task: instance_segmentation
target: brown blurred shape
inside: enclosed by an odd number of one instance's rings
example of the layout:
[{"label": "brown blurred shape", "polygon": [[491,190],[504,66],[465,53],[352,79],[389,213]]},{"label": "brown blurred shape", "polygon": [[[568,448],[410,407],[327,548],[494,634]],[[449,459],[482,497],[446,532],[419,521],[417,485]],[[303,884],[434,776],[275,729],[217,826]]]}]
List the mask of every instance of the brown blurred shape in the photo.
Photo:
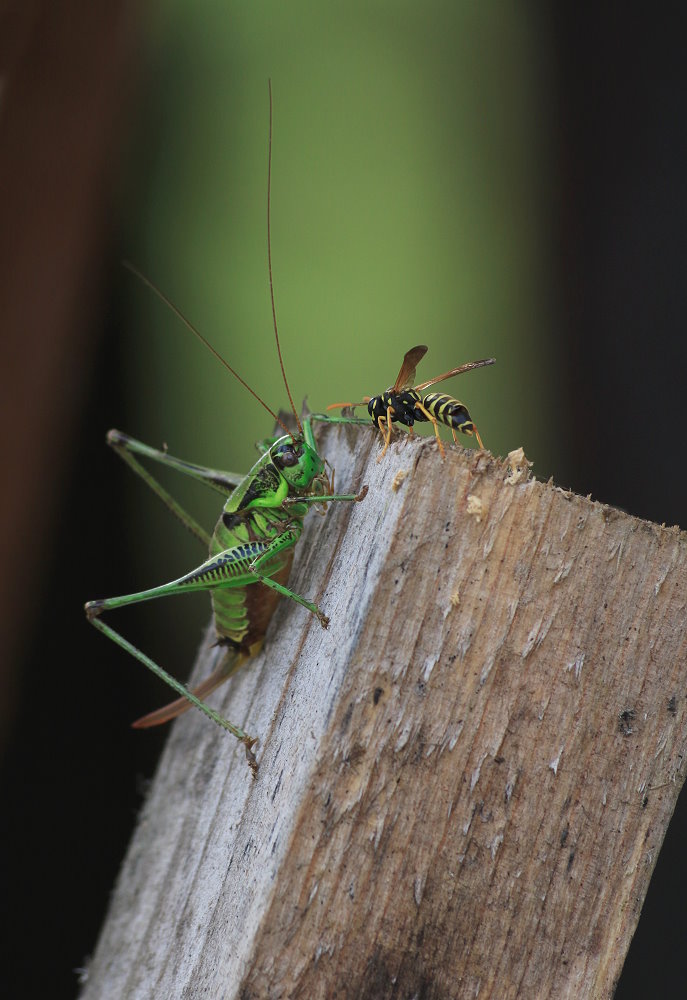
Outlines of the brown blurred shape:
[{"label": "brown blurred shape", "polygon": [[[0,495],[0,744],[12,719],[16,683],[15,670],[23,648],[24,629],[40,629],[39,586],[42,559],[51,532],[60,531],[55,516],[63,467],[95,347],[92,317],[99,300],[102,253],[107,241],[108,205],[113,162],[117,162],[127,84],[131,77],[132,24],[126,2],[93,3],[88,0],[17,2],[0,5],[0,362],[0,452],[3,474]],[[53,664],[68,651],[52,649],[45,635],[46,654]]]}]

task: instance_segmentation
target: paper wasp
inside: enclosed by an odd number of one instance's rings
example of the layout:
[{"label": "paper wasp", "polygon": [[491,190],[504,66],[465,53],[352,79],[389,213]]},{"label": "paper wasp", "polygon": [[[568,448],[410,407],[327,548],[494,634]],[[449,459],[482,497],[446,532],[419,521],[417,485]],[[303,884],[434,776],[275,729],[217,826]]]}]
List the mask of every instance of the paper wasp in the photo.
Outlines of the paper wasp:
[{"label": "paper wasp", "polygon": [[450,428],[456,443],[456,430],[475,437],[481,449],[484,445],[465,404],[443,393],[432,393],[421,395],[424,390],[439,382],[468,371],[496,363],[494,358],[466,363],[417,385],[413,385],[416,375],[416,367],[427,351],[427,345],[418,345],[406,353],[395,383],[380,395],[364,397],[361,403],[342,403],[330,404],[327,409],[342,407],[354,408],[366,404],[373,422],[386,440],[380,458],[385,454],[390,442],[393,422],[400,422],[412,429],[414,422],[432,422],[442,458],[445,454],[437,426],[441,422]]}]

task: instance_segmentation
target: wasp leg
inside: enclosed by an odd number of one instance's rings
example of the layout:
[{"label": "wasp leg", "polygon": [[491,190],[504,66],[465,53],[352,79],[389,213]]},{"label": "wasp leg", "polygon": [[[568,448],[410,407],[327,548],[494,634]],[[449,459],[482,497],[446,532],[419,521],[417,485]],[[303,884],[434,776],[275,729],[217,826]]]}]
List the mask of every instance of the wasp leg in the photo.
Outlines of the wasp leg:
[{"label": "wasp leg", "polygon": [[434,431],[441,455],[442,461],[445,459],[445,452],[442,441],[441,441],[438,429],[438,422],[432,413],[426,408],[423,405],[420,401],[416,401],[415,408],[421,411],[429,421],[431,421],[434,427]]},{"label": "wasp leg", "polygon": [[[476,426],[471,420],[469,429],[466,424],[462,424],[460,428],[462,432],[470,436],[474,434],[480,449],[484,450],[484,446],[481,438]],[[454,442],[458,444],[454,427],[452,425],[451,429],[453,434]]]},{"label": "wasp leg", "polygon": [[[478,443],[480,449],[485,449],[476,426],[472,422],[472,429],[464,429],[466,425],[460,425],[464,433],[470,435],[474,434]],[[456,433],[455,427],[451,424],[450,428],[453,438],[454,443],[458,445],[459,443]]]},{"label": "wasp leg", "polygon": [[[392,406],[388,406],[386,418],[380,416],[378,425],[380,430],[385,436],[385,443],[381,453],[377,460],[378,462],[382,460],[389,446],[392,433],[392,423],[394,411]],[[386,433],[382,432],[381,424],[385,419]]]}]

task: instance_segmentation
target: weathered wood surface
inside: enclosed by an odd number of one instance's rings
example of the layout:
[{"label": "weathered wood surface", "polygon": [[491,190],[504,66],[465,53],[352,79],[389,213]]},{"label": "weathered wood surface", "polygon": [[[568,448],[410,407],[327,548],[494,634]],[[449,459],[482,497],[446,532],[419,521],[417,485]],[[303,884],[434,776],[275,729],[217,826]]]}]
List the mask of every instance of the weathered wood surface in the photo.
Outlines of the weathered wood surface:
[{"label": "weathered wood surface", "polygon": [[[316,998],[611,997],[683,779],[687,736],[686,537],[534,480],[509,483],[507,465],[486,453],[450,450],[443,465],[433,442],[400,439],[380,465],[373,432],[330,428],[322,434],[322,450],[335,466],[340,490],[371,486],[366,502],[310,515],[290,581],[299,593],[316,597],[332,621],[327,633],[301,608],[282,601],[263,653],[214,697],[225,714],[261,737],[259,778],[253,781],[241,748],[196,712],[176,722],[121,874],[82,998]],[[195,676],[209,672],[218,652],[206,648]]]}]

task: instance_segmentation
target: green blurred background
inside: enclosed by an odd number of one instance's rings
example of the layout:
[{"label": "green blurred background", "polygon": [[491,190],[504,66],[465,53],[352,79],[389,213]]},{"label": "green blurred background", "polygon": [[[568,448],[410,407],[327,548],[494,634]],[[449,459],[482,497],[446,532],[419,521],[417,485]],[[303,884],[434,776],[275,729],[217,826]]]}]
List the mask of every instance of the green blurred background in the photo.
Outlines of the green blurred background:
[{"label": "green blurred background", "polygon": [[[512,5],[434,4],[236,4],[161,4],[147,21],[133,140],[119,190],[122,252],[159,285],[273,409],[288,405],[275,350],[268,282],[266,217],[269,77],[273,87],[272,254],[277,315],[287,374],[297,405],[306,397],[312,410],[382,391],[393,383],[405,352],[419,342],[430,346],[417,375],[423,381],[468,360],[496,356],[497,366],[463,376],[444,387],[467,404],[487,447],[501,455],[525,443],[541,476],[554,473],[555,427],[539,413],[554,414],[546,372],[556,366],[556,340],[548,336],[551,277],[548,268],[544,193],[549,177],[547,72],[538,19]],[[273,420],[186,331],[170,312],[126,271],[113,275],[125,312],[122,328],[128,433],[201,464],[244,472],[256,461],[254,442],[272,431]],[[133,589],[178,576],[200,560],[196,546],[140,487],[129,494],[126,520],[142,565]],[[201,599],[177,602],[173,648],[178,662],[187,662],[196,646]],[[169,485],[211,525],[217,516],[216,498],[174,478]],[[146,607],[146,616],[163,631],[168,609]],[[129,474],[113,466],[112,476]]]},{"label": "green blurred background", "polygon": [[[546,69],[537,20],[514,5],[435,3],[268,4],[166,3],[150,18],[138,116],[138,138],[131,148],[121,195],[124,252],[169,295],[273,409],[287,404],[273,341],[266,249],[268,78],[274,93],[272,248],[277,314],[287,373],[294,398],[315,409],[381,391],[394,381],[405,351],[418,342],[430,346],[417,378],[427,379],[467,360],[496,356],[497,366],[450,382],[445,388],[466,402],[488,447],[498,455],[525,443],[541,475],[554,472],[554,428],[537,413],[553,413],[546,374],[555,364],[555,341],[547,336],[549,280],[542,196],[548,178]],[[132,310],[124,330],[131,433],[199,462],[244,471],[255,461],[254,440],[270,432],[273,421],[149,293],[124,274],[116,276]],[[169,520],[154,507],[149,517],[134,516],[155,577],[183,569],[184,563],[158,561],[170,531]],[[528,381],[539,386],[536,397],[525,390]]]},{"label": "green blurred background", "polygon": [[[0,424],[17,436],[50,383],[60,398],[28,463],[53,472],[36,486],[8,471],[4,491],[35,507],[19,551],[25,582],[9,569],[8,621],[17,627],[5,691],[1,893],[12,909],[4,935],[10,995],[68,997],[76,993],[74,972],[94,946],[107,898],[165,733],[133,733],[129,721],[166,700],[159,682],[83,621],[83,600],[137,590],[173,578],[197,563],[204,554],[103,442],[111,426],[198,463],[243,472],[256,458],[253,442],[271,433],[271,418],[120,263],[128,257],[163,289],[273,408],[287,405],[273,341],[266,248],[268,77],[274,92],[272,247],[277,315],[290,388],[314,408],[380,391],[392,383],[408,347],[430,346],[417,375],[424,380],[466,361],[495,355],[497,364],[444,385],[467,404],[488,449],[501,456],[522,444],[538,475],[656,521],[686,523],[687,475],[681,462],[687,306],[687,64],[677,23],[660,10],[635,17],[626,7],[463,2],[257,3],[160,1],[145,7],[118,0],[120,68],[111,72],[111,98],[100,103],[96,77],[69,48],[73,37],[108,65],[110,37],[87,0],[31,4],[40,44],[17,45],[16,78],[35,83],[46,107],[58,104],[56,54],[63,51],[68,99],[88,105],[110,144],[90,201],[101,224],[87,263],[80,257],[73,325],[80,333],[44,385],[37,378]],[[682,795],[616,997],[673,996],[685,977],[685,803]],[[197,596],[122,611],[116,623],[131,640],[183,677],[209,616],[207,597]],[[62,287],[59,243],[46,263],[47,211],[28,255],[20,306],[16,340],[25,338],[25,303]],[[37,202],[61,162],[70,180],[79,175],[78,132],[64,129],[41,149],[26,205]],[[209,526],[217,516],[217,496],[170,476],[165,482]],[[11,74],[0,109],[0,200],[13,88]],[[31,126],[42,108],[24,99],[19,112]],[[6,239],[11,264],[20,240]],[[38,351],[24,368],[39,371]]]}]

